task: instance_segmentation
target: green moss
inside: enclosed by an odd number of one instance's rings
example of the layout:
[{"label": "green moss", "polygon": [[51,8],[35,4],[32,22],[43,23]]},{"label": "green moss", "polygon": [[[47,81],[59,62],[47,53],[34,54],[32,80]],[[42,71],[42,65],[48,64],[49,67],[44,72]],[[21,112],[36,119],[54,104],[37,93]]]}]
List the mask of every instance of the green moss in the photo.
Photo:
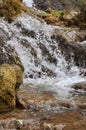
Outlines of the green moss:
[{"label": "green moss", "polygon": [[63,13],[64,15],[64,10],[51,10],[51,14],[55,16],[56,17],[60,17]]}]

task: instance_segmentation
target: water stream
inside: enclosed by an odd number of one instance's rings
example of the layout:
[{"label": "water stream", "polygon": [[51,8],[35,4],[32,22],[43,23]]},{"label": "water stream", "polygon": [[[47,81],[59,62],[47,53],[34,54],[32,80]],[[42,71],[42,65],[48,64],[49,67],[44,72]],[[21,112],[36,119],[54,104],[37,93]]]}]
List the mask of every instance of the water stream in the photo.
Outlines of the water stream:
[{"label": "water stream", "polygon": [[[11,129],[15,128],[16,129],[21,129],[23,128],[33,130],[39,130],[52,129],[52,130],[56,129],[60,130],[64,129],[66,130],[70,130],[71,128],[80,130],[86,128],[85,122],[86,122],[86,91],[82,90],[83,89],[77,90],[75,90],[72,86],[73,84],[78,83],[84,81],[86,81],[86,76],[82,74],[81,76],[81,70],[85,70],[85,68],[80,68],[75,65],[73,57],[71,57],[70,62],[70,64],[65,58],[58,46],[58,42],[54,39],[52,39],[52,35],[53,35],[55,29],[62,28],[58,26],[47,25],[44,21],[40,21],[28,15],[24,14],[21,15],[23,16],[18,17],[14,22],[10,23],[1,18],[0,21],[0,29],[4,30],[8,37],[9,37],[7,41],[4,41],[6,47],[7,46],[12,46],[18,54],[19,57],[24,67],[23,82],[23,83],[20,87],[18,94],[18,98],[23,99],[24,99],[24,103],[29,104],[29,109],[18,110],[14,110],[12,113],[2,114],[3,118],[5,115],[6,120],[1,120],[0,124],[0,128],[3,129],[9,128]],[[33,0],[23,0],[24,3],[28,6],[32,7]],[[79,44],[86,44],[86,41],[84,41]],[[6,53],[4,47],[2,52]]]},{"label": "water stream", "polygon": [[32,7],[33,7],[33,0],[23,0],[23,1],[27,6]]},{"label": "water stream", "polygon": [[9,45],[9,44],[14,47],[18,54],[24,67],[24,83],[31,83],[34,88],[39,87],[37,88],[41,91],[50,91],[55,92],[55,96],[61,98],[63,101],[66,97],[67,99],[70,95],[70,93],[68,92],[72,91],[71,84],[77,83],[78,82],[83,81],[86,79],[82,76],[80,76],[80,69],[76,66],[75,66],[73,61],[71,61],[70,68],[69,70],[69,65],[62,54],[58,48],[58,43],[53,39],[51,37],[55,28],[59,28],[61,27],[57,27],[49,25],[48,26],[45,22],[41,22],[25,14],[24,13],[21,17],[17,18],[14,22],[10,24],[3,20],[1,21],[0,25],[10,37],[6,44]]}]

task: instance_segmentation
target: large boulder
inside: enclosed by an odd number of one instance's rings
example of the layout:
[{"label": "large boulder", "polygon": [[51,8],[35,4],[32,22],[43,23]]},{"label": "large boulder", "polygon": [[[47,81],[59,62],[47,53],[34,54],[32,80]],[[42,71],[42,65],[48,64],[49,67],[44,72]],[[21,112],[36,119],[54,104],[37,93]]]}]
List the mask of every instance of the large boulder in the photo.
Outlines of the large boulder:
[{"label": "large boulder", "polygon": [[12,65],[4,64],[0,66],[0,113],[9,111],[15,108],[16,106],[16,96],[17,90],[19,86],[23,81],[22,71],[20,67],[16,65]]},{"label": "large boulder", "polygon": [[1,5],[0,3],[0,16],[3,16],[4,17],[10,22],[15,19],[17,15],[21,14],[22,8],[21,6],[22,4],[21,0],[2,0],[1,2],[0,0]]}]

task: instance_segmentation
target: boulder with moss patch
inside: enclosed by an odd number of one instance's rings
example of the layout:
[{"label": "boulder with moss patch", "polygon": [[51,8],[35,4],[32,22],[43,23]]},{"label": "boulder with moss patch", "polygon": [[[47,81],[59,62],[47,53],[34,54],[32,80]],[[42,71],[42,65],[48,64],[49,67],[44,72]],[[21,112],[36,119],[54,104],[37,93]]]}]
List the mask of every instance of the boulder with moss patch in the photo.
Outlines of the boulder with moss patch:
[{"label": "boulder with moss patch", "polygon": [[5,112],[12,110],[16,107],[16,95],[17,89],[19,86],[23,81],[22,71],[20,67],[16,65],[12,65],[4,64],[0,66],[0,113]]},{"label": "boulder with moss patch", "polygon": [[6,0],[2,2],[1,1],[0,8],[0,16],[5,16],[6,19],[10,21],[11,20],[15,19],[15,17],[20,14],[21,14],[22,8],[21,6],[22,4],[21,0]]}]

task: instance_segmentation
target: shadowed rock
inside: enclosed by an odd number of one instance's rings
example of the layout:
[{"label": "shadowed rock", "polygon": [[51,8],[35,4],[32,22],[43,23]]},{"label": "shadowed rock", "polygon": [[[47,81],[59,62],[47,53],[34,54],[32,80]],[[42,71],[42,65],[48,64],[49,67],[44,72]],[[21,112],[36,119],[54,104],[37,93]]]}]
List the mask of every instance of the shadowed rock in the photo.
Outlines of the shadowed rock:
[{"label": "shadowed rock", "polygon": [[79,82],[81,83],[77,83],[72,86],[74,89],[79,90],[77,89],[82,89],[86,91],[86,82]]},{"label": "shadowed rock", "polygon": [[62,29],[59,29],[55,30],[55,34],[51,37],[54,39],[58,42],[58,46],[61,51],[61,53],[65,56],[66,62],[67,60],[70,65],[71,61],[73,61],[76,65],[80,67],[84,67],[85,69],[86,65],[86,51],[85,40],[84,42],[80,42],[86,39],[84,39],[85,33],[82,32],[82,35],[80,32],[72,30],[72,31],[66,28],[65,30],[65,27],[62,31]]}]

